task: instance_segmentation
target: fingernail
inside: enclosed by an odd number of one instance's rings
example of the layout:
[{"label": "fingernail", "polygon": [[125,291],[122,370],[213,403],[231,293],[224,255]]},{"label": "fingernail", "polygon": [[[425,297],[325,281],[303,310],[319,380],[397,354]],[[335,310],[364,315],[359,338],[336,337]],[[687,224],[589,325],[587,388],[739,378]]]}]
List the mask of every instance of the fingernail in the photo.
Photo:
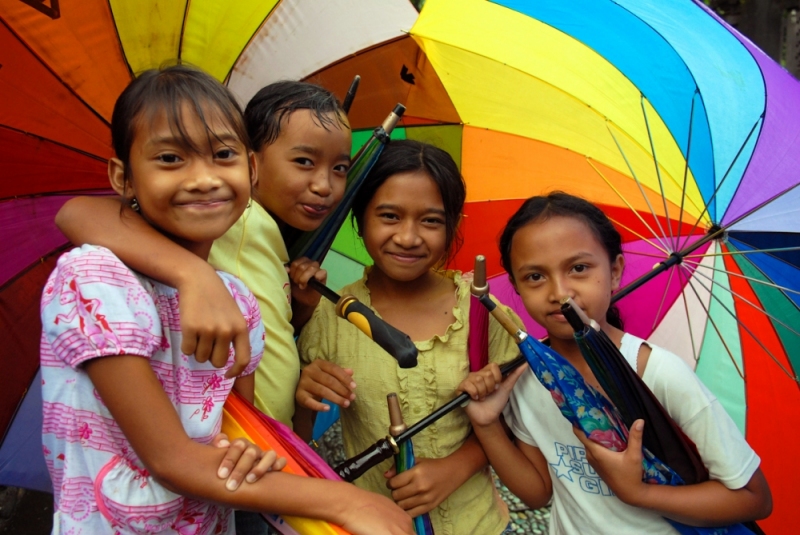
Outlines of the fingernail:
[{"label": "fingernail", "polygon": [[238,483],[236,480],[232,479],[226,483],[226,488],[230,491],[234,491],[238,487]]},{"label": "fingernail", "polygon": [[219,469],[218,474],[219,477],[225,479],[223,478],[227,478],[230,472],[229,468],[224,467]]},{"label": "fingernail", "polygon": [[218,442],[218,447],[226,447],[230,446],[230,442],[227,440],[223,439]]},{"label": "fingernail", "polygon": [[255,474],[249,474],[246,476],[246,480],[248,483],[252,483],[256,481],[256,477]]},{"label": "fingernail", "polygon": [[328,412],[330,409],[331,408],[327,405],[326,405],[322,408],[322,412]]},{"label": "fingernail", "polygon": [[354,389],[358,386],[357,385],[355,382],[351,382],[350,384],[350,388],[353,389]]},{"label": "fingernail", "polygon": [[494,389],[497,390],[500,388],[500,384],[495,384],[495,385]]},{"label": "fingernail", "polygon": [[350,401],[349,400],[345,400],[343,403],[344,408],[345,407],[349,407],[350,403]]},{"label": "fingernail", "polygon": [[640,421],[638,421],[635,423],[635,427],[637,431],[641,431],[642,430],[644,426],[644,422]]}]

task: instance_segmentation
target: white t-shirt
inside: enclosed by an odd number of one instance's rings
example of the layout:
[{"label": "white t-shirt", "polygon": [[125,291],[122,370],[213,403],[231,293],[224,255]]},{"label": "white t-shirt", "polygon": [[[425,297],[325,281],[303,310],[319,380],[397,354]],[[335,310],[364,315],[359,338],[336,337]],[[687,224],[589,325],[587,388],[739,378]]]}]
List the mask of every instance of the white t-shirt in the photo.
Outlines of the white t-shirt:
[{"label": "white t-shirt", "polygon": [[[676,530],[658,513],[628,505],[617,498],[587,462],[584,447],[573,433],[571,423],[563,417],[549,393],[541,384],[532,371],[528,370],[521,377],[512,392],[504,417],[516,437],[527,444],[539,448],[549,464],[553,488],[550,535],[573,534],[676,534]],[[760,459],[746,442],[736,426],[716,398],[700,381],[691,369],[677,356],[653,345],[643,379],[674,420],[696,445],[711,478],[731,489],[737,489],[746,485],[760,464]],[[623,336],[620,351],[634,368],[642,340],[627,333]]]}]

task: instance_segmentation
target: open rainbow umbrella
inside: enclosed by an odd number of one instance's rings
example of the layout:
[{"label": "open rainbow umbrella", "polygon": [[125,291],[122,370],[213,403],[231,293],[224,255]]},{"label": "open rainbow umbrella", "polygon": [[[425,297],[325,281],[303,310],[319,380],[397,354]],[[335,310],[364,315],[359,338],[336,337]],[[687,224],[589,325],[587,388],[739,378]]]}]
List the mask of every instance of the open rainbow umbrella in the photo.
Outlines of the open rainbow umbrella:
[{"label": "open rainbow umbrella", "polygon": [[[496,297],[519,310],[533,336],[544,332],[528,319],[499,265],[496,238],[508,218],[526,197],[558,189],[577,194],[601,205],[623,235],[627,264],[622,285],[651,272],[654,265],[663,263],[663,271],[618,302],[628,331],[683,356],[728,410],[760,457],[774,496],[774,514],[762,524],[766,532],[790,530],[796,469],[787,469],[785,444],[800,441],[796,407],[800,405],[797,371],[800,361],[800,235],[800,174],[800,83],[697,0],[602,0],[567,2],[552,0],[428,0],[408,35],[319,71],[311,78],[342,92],[355,71],[363,76],[359,96],[351,111],[351,122],[359,129],[378,119],[371,115],[394,100],[406,103],[405,126],[394,134],[436,143],[451,152],[460,164],[468,192],[463,224],[466,243],[454,260],[455,267],[469,271],[475,254],[486,254],[489,281]],[[341,234],[338,250],[366,263],[355,237]]]},{"label": "open rainbow umbrella", "polygon": [[[67,242],[53,224],[55,212],[74,194],[109,193],[105,160],[111,155],[109,117],[117,96],[137,72],[178,58],[203,68],[229,85],[244,104],[263,85],[273,81],[302,77],[351,54],[403,35],[417,17],[416,9],[404,0],[376,3],[369,0],[250,0],[228,4],[205,0],[113,0],[0,0],[0,229],[0,335],[2,378],[0,385],[0,483],[49,491],[50,483],[41,456],[41,397],[38,393],[39,297],[45,280]],[[394,104],[379,113],[385,115]]]},{"label": "open rainbow umbrella", "polygon": [[[36,334],[35,294],[50,268],[48,254],[62,243],[52,229],[52,215],[63,199],[36,195],[106,187],[102,161],[109,153],[105,120],[113,95],[101,106],[93,95],[114,82],[121,88],[133,70],[177,54],[224,77],[244,101],[264,84],[287,77],[318,82],[343,97],[355,73],[363,78],[350,114],[358,147],[397,101],[408,106],[401,126],[392,135],[430,141],[452,152],[469,186],[464,223],[466,242],[454,265],[469,271],[476,253],[487,254],[490,283],[497,297],[522,311],[499,266],[495,238],[509,215],[529,196],[559,188],[600,203],[626,237],[626,283],[714,231],[713,238],[620,302],[629,331],[685,356],[734,417],[760,456],[775,499],[775,512],[763,525],[766,531],[789,530],[796,470],[787,469],[782,444],[800,439],[794,412],[800,398],[796,380],[798,307],[798,147],[800,87],[793,78],[696,0],[537,1],[427,0],[419,17],[407,1],[377,3],[366,0],[245,2],[229,8],[212,2],[138,2],[73,2],[0,0],[0,156],[0,230],[3,234],[0,297],[4,369],[19,373],[16,394],[0,393],[10,416],[35,370]],[[355,280],[367,258],[347,225],[326,259],[333,287]],[[159,34],[158,46],[144,46]],[[779,427],[782,441],[771,439]],[[542,333],[529,323],[529,333]]]}]

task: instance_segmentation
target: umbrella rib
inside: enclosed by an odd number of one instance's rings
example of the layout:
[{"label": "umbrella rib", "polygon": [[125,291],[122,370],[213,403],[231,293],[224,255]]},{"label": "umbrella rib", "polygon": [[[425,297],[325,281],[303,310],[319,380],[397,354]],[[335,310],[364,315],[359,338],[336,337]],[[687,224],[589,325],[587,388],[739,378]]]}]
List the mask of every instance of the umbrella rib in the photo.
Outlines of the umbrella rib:
[{"label": "umbrella rib", "polygon": [[774,248],[766,249],[754,249],[730,251],[723,251],[712,253],[685,255],[684,258],[700,258],[704,256],[714,256],[737,255],[742,255],[763,253],[784,252],[800,251],[800,246],[797,247]]},{"label": "umbrella rib", "polygon": [[594,164],[590,157],[585,158],[589,164],[595,171],[607,184],[636,216],[641,222],[658,240],[662,247],[660,247],[648,239],[642,236],[628,227],[616,221],[613,221],[641,239],[648,242],[656,248],[662,251],[667,255],[669,255],[670,251],[666,244],[658,238],[658,235],[639,213],[628,201],[621,193]]},{"label": "umbrella rib", "polygon": [[[743,279],[782,291],[800,295],[800,291],[799,291],[773,283],[734,272],[710,266],[703,265],[702,263],[694,260],[689,260],[685,258],[684,263],[690,263],[697,268],[701,267],[725,274]],[[710,253],[708,256],[712,256]]]},{"label": "umbrella rib", "polygon": [[[696,288],[694,286],[694,282],[700,284],[699,281],[693,281],[690,275],[688,278],[689,285],[705,312],[707,319],[714,329],[728,356],[732,364],[741,378],[744,379],[744,375],[725,339],[710,312],[710,307],[707,307],[701,300]],[[708,288],[701,284],[705,289],[709,291],[710,295],[719,302],[719,299],[715,298],[713,294],[713,290]],[[700,356],[698,353],[697,361],[699,362]],[[712,286],[716,284],[713,280],[712,282]],[[685,266],[681,266],[685,269],[688,270]],[[725,310],[729,312],[725,306]]]},{"label": "umbrella rib", "polygon": [[[669,234],[669,241],[673,250],[676,245],[670,224],[669,223],[670,219],[663,185],[663,181],[658,162],[650,125],[646,111],[644,95],[640,93],[640,102],[650,145],[662,200]],[[662,234],[666,239],[666,234],[659,220],[654,214],[657,223]]]},{"label": "umbrella rib", "polygon": [[[650,211],[660,228],[660,223],[650,202],[639,180],[617,138],[607,121],[606,126],[626,164]],[[652,228],[649,224],[648,224],[639,216],[640,219],[662,244],[664,249],[671,252],[673,250],[660,239],[661,238]],[[663,234],[663,228],[661,228],[662,236]]]},{"label": "umbrella rib", "polygon": [[692,353],[696,362],[700,359],[699,351],[696,345],[688,305],[686,290],[686,286],[689,285],[689,281],[682,270],[677,270],[682,290],[681,291],[683,298],[683,302],[689,335],[692,348]]},{"label": "umbrella rib", "polygon": [[[680,207],[678,228],[676,232],[680,235],[685,210],[686,190],[688,182],[688,174],[690,157],[692,140],[694,110],[696,97],[699,93],[697,86],[696,88],[691,101],[689,126],[688,131],[687,152],[685,160],[685,164]],[[680,238],[679,235],[676,241],[677,246],[680,242]]]},{"label": "umbrella rib", "polygon": [[[634,230],[620,222],[612,218],[609,218],[611,221],[623,229],[631,233],[641,240],[651,245],[655,248],[660,250],[667,256],[671,255],[669,251],[663,247],[659,247],[659,245],[655,243],[651,240],[643,236]],[[651,255],[660,258],[664,258],[657,255]]]},{"label": "umbrella rib", "polygon": [[[796,382],[800,383],[800,378],[793,376],[762,342],[756,337],[749,327],[740,320],[734,312],[733,312],[717,297],[711,292],[712,297],[727,311],[740,327],[744,329],[752,338],[769,356],[782,371],[790,378]],[[762,309],[754,305],[749,301],[730,289],[719,286],[745,302],[786,328],[796,335],[800,336],[800,334],[789,327],[784,323]],[[694,279],[695,282],[708,289],[701,281]],[[686,266],[682,266],[687,270]]]},{"label": "umbrella rib", "polygon": [[800,184],[796,184],[788,189],[783,191],[744,213],[731,222],[726,228],[729,228],[736,224],[750,215],[784,195],[792,191],[800,185]]},{"label": "umbrella rib", "polygon": [[[756,121],[743,142],[730,164],[718,185],[716,187],[714,192],[704,207],[702,212],[698,217],[683,243],[681,249],[685,246],[704,215],[707,213],[709,205],[714,201],[721,188],[729,176],[732,169],[754,132],[759,123],[763,120],[763,113]],[[726,228],[730,227],[729,224]]]},{"label": "umbrella rib", "polygon": [[656,314],[653,321],[653,325],[651,328],[651,332],[655,329],[658,319],[660,316],[665,302],[670,285],[674,276],[675,270],[670,270],[668,279],[664,289],[660,303]]},{"label": "umbrella rib", "polygon": [[[762,313],[800,338],[800,333],[761,307],[734,291],[726,288],[727,291],[749,305],[753,308]],[[707,279],[714,280],[706,274],[695,270],[695,273]]]}]

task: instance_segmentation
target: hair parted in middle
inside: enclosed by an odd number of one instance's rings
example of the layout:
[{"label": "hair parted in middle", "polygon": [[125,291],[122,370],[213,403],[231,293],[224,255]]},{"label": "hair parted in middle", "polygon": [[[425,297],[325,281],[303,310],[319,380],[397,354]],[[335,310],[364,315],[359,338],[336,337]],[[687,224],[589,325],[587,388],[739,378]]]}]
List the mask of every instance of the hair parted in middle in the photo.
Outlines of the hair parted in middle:
[{"label": "hair parted in middle", "polygon": [[459,232],[459,224],[466,197],[466,186],[457,165],[449,153],[433,145],[409,139],[390,140],[355,196],[352,207],[352,218],[359,233],[363,233],[364,214],[367,206],[380,186],[393,175],[409,172],[424,172],[435,182],[440,192],[444,206],[446,237],[445,245],[447,252],[445,263],[460,247],[463,240]]}]

